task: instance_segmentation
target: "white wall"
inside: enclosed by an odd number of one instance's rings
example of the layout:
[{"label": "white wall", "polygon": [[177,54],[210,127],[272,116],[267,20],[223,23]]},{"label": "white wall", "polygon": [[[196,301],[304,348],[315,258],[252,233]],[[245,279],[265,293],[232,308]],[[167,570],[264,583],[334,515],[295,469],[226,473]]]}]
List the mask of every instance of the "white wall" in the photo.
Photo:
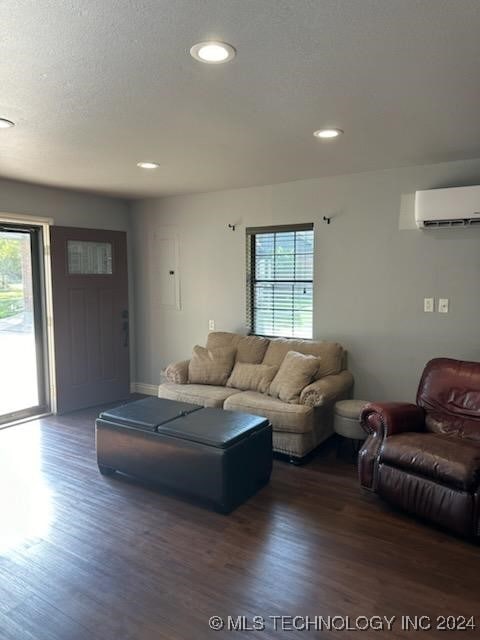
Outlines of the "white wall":
[{"label": "white wall", "polygon": [[[137,381],[158,384],[161,369],[170,361],[188,357],[194,344],[204,344],[210,318],[215,320],[217,330],[245,331],[245,226],[315,222],[314,338],[338,340],[349,350],[349,365],[356,377],[355,396],[370,399],[413,400],[420,372],[428,358],[443,355],[480,361],[480,229],[421,231],[415,228],[413,218],[413,194],[415,190],[480,183],[480,159],[310,180],[256,188],[137,201],[132,208],[137,333]],[[178,234],[182,310],[163,306],[155,238],[166,233]],[[424,314],[423,297],[450,298],[450,314]],[[330,226],[321,222],[323,215],[333,217]],[[236,232],[228,230],[227,223],[237,223]]]},{"label": "white wall", "polygon": [[129,231],[128,202],[117,198],[103,196],[85,192],[54,188],[22,182],[4,179],[0,179],[0,212],[23,214],[53,218],[56,225],[108,229]]}]

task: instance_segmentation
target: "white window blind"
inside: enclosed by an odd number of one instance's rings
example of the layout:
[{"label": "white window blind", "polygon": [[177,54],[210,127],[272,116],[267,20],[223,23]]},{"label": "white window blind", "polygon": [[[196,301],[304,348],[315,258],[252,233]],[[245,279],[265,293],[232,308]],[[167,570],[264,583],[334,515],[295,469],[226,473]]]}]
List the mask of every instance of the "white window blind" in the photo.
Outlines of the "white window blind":
[{"label": "white window blind", "polygon": [[247,229],[247,306],[248,322],[251,332],[258,335],[306,338],[312,338],[313,301],[313,271],[314,241],[313,224],[288,227],[256,228]]}]

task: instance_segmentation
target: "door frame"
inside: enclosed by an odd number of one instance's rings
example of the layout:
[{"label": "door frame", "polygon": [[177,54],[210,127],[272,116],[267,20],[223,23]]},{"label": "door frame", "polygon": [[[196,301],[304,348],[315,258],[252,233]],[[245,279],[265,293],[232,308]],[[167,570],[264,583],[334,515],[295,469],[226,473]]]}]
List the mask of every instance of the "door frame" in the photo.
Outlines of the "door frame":
[{"label": "door frame", "polygon": [[[12,224],[38,227],[40,231],[39,236],[40,244],[39,248],[41,255],[41,305],[43,320],[44,346],[44,373],[46,402],[50,410],[40,415],[50,415],[56,412],[56,381],[54,361],[54,337],[53,314],[52,283],[50,242],[50,226],[54,224],[53,218],[42,217],[4,212],[0,212],[0,223]],[[36,418],[41,416],[29,416],[12,422],[1,425],[1,428]]]}]

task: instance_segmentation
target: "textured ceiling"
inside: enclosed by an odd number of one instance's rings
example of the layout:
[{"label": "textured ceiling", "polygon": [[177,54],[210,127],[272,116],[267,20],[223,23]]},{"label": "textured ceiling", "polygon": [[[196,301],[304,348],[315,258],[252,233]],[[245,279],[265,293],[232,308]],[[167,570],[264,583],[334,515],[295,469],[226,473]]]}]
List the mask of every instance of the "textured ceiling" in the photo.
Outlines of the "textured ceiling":
[{"label": "textured ceiling", "polygon": [[[0,116],[16,121],[16,128],[0,131],[0,176],[129,196],[143,196],[203,191],[274,183],[320,176],[459,159],[480,156],[480,0],[0,0]],[[228,65],[202,65],[186,53],[194,42],[211,38],[223,39],[236,47],[239,55]],[[311,133],[324,126],[341,127],[346,134],[334,142],[320,142]],[[135,167],[138,160],[155,160],[162,166],[150,173]]]}]

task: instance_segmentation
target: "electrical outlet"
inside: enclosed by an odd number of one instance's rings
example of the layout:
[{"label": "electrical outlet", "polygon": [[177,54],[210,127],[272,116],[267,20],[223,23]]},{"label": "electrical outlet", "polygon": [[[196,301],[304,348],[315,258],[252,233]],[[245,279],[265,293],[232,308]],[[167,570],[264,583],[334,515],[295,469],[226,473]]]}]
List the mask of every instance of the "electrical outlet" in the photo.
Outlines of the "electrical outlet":
[{"label": "electrical outlet", "polygon": [[424,312],[434,312],[434,298],[424,298]]},{"label": "electrical outlet", "polygon": [[449,311],[449,299],[439,299],[438,302],[438,312],[441,313],[448,313]]},{"label": "electrical outlet", "polygon": [[215,329],[215,321],[213,320],[209,320],[209,331],[214,331]]}]

